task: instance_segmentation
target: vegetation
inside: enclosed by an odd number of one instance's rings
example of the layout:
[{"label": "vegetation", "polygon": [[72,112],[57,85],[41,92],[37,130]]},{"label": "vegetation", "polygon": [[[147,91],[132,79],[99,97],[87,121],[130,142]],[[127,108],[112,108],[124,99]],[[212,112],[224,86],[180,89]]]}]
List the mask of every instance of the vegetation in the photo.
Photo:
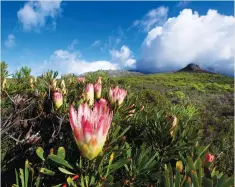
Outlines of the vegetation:
[{"label": "vegetation", "polygon": [[[100,71],[93,73],[86,74],[84,82],[73,75],[66,75],[59,78],[57,72],[50,71],[37,78],[32,76],[30,68],[24,67],[9,78],[6,64],[1,62],[1,112],[2,116],[1,129],[1,152],[2,186],[78,186],[161,186],[215,186],[219,187],[233,186],[233,176],[234,154],[233,150],[234,84],[233,79],[222,75],[202,73],[171,73],[148,75],[139,75],[127,77],[109,77],[106,72]],[[104,146],[101,151],[94,159],[80,146],[81,140],[77,140],[71,125],[71,113],[70,106],[74,105],[75,109],[87,103],[91,104],[90,108],[95,107],[90,98],[88,83],[97,84],[102,76],[102,92],[101,97],[108,102],[108,106],[113,112],[113,116]],[[110,97],[110,89],[118,86],[127,90],[127,95],[122,102],[114,102]],[[57,92],[62,93],[62,100],[54,98]],[[96,93],[95,102],[102,103],[100,97]]]}]

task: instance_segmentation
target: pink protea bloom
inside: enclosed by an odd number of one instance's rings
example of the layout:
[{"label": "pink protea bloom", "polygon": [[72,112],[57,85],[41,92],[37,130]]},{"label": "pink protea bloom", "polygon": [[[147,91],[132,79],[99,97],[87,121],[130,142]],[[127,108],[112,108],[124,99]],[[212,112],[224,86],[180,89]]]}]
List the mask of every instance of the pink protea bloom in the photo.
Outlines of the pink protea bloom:
[{"label": "pink protea bloom", "polygon": [[119,107],[123,102],[124,100],[127,95],[127,91],[124,89],[120,88],[117,86],[114,88],[110,88],[109,95],[110,102],[113,104],[116,103],[117,100],[118,102]]},{"label": "pink protea bloom", "polygon": [[60,108],[63,103],[63,97],[62,93],[58,92],[60,91],[55,91],[53,95],[53,101],[55,105],[56,109]]},{"label": "pink protea bloom", "polygon": [[95,97],[98,99],[101,97],[102,87],[103,86],[99,83],[95,83],[94,86]]},{"label": "pink protea bloom", "polygon": [[113,113],[111,112],[106,100],[104,99],[100,99],[99,102],[95,102],[93,109],[89,108],[88,104],[86,103],[79,105],[78,110],[77,112],[72,105],[70,108],[70,124],[73,131],[73,133],[75,140],[82,155],[90,160],[94,159],[102,150],[103,147],[106,140],[106,137],[112,121]]},{"label": "pink protea bloom", "polygon": [[207,153],[205,157],[205,161],[208,162],[212,162],[215,158],[215,156],[209,153]]},{"label": "pink protea bloom", "polygon": [[85,77],[78,77],[77,80],[79,84],[84,83],[85,83]]},{"label": "pink protea bloom", "polygon": [[85,93],[85,99],[87,102],[88,100],[89,106],[93,105],[94,101],[94,85],[92,84],[87,84],[85,88],[84,95]]}]

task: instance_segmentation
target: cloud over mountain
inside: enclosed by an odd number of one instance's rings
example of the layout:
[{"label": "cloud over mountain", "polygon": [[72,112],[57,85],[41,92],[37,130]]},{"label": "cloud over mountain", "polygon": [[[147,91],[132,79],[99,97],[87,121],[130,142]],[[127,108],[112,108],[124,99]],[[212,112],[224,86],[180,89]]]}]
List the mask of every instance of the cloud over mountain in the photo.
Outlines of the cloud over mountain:
[{"label": "cloud over mountain", "polygon": [[198,12],[194,12],[190,9],[185,9],[176,17],[169,18],[162,26],[158,26],[149,31],[141,47],[141,58],[136,62],[137,69],[148,72],[170,71],[174,71],[184,67],[185,66],[190,63],[195,63],[208,70],[213,70],[213,71],[230,75],[233,74],[234,66],[234,32],[235,18],[232,16],[228,16],[220,14],[215,10],[208,10],[207,15],[199,15]]}]

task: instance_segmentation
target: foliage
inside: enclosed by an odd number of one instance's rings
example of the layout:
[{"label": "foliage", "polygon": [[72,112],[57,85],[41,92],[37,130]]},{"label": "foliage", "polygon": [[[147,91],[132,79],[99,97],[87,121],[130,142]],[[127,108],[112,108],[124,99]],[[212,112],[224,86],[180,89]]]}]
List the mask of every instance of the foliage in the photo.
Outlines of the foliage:
[{"label": "foliage", "polygon": [[[231,96],[234,88],[232,79],[220,75],[206,74],[181,73],[109,78],[106,73],[100,71],[84,75],[86,83],[78,83],[75,75],[64,75],[58,78],[58,72],[49,71],[37,78],[32,76],[30,68],[24,67],[14,74],[12,79],[8,78],[7,65],[1,62],[1,72],[5,72],[4,76],[7,80],[7,86],[1,94],[1,100],[2,120],[1,124],[2,148],[2,165],[3,185],[15,184],[15,186],[129,186],[178,186],[179,182],[183,186],[205,186],[205,183],[212,186],[226,186],[223,182],[234,184],[230,177],[233,173],[233,128],[233,105],[234,101]],[[128,95],[121,106],[115,105],[110,106],[114,113],[112,123],[103,149],[97,157],[90,161],[82,156],[75,143],[69,121],[69,109],[72,104],[77,108],[80,104],[85,102],[84,91],[86,84],[95,82],[99,76],[102,76],[102,98],[109,99],[109,89],[118,85],[123,88],[127,89]],[[63,93],[63,104],[57,109],[53,101],[53,94],[56,90]],[[217,157],[211,165],[204,164],[205,155],[209,149]],[[180,159],[183,163],[183,172],[178,171],[175,166]],[[11,177],[15,174],[16,178]]]}]

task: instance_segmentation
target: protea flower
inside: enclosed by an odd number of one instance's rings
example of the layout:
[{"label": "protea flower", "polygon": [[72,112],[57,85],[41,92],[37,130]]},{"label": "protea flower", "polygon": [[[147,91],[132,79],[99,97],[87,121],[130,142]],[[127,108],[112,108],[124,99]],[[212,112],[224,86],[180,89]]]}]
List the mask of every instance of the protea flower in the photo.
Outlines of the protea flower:
[{"label": "protea flower", "polygon": [[93,84],[87,84],[85,88],[84,95],[85,93],[85,100],[89,102],[89,106],[93,105],[94,101],[94,88]]},{"label": "protea flower", "polygon": [[102,78],[103,77],[99,76],[96,83],[102,84]]},{"label": "protea flower", "polygon": [[2,83],[2,89],[4,90],[6,87],[6,83],[7,85],[5,77]]},{"label": "protea flower", "polygon": [[182,161],[177,161],[176,163],[176,167],[179,171],[181,173],[183,169],[183,165]]},{"label": "protea flower", "polygon": [[207,153],[205,157],[205,162],[212,162],[214,160],[215,156],[209,153]]},{"label": "protea flower", "polygon": [[63,79],[61,82],[61,87],[62,89],[65,88],[65,81]]},{"label": "protea flower", "polygon": [[99,99],[101,96],[102,89],[102,85],[99,83],[95,83],[94,86],[94,90],[96,99]]},{"label": "protea flower", "polygon": [[123,102],[127,94],[127,91],[124,89],[120,88],[117,86],[114,88],[110,88],[109,95],[110,102],[113,104],[116,103],[117,100],[118,102],[119,107]]},{"label": "protea flower", "polygon": [[84,83],[85,83],[85,77],[78,77],[77,80],[79,84]]},{"label": "protea flower", "polygon": [[63,98],[62,93],[58,92],[60,91],[55,91],[53,95],[53,101],[55,105],[56,109],[59,109],[63,103]]},{"label": "protea flower", "polygon": [[93,109],[89,108],[88,104],[86,103],[79,105],[78,110],[77,112],[72,105],[70,108],[70,124],[73,131],[74,137],[80,151],[82,155],[90,160],[94,159],[102,150],[103,147],[106,140],[106,137],[112,121],[113,114],[114,113],[110,112],[110,109],[107,105],[107,101],[104,99],[100,99],[99,102],[96,102]]}]

